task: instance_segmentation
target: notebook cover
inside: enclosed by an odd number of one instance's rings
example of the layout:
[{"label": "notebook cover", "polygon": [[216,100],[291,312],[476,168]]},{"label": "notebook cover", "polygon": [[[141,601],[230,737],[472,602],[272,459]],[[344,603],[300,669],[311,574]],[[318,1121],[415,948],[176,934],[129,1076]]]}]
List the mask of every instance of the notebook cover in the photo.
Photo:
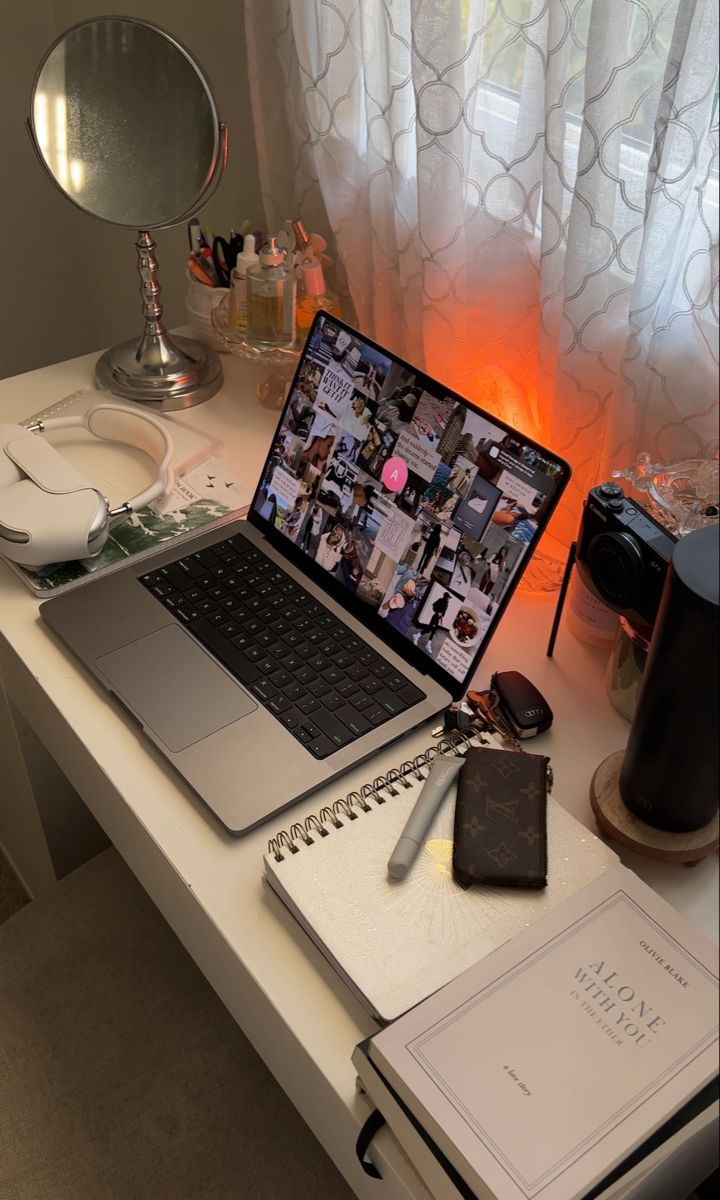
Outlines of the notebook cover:
[{"label": "notebook cover", "polygon": [[617,865],[369,1041],[369,1056],[468,1183],[485,1200],[581,1200],[718,1073],[718,948],[629,870]]}]

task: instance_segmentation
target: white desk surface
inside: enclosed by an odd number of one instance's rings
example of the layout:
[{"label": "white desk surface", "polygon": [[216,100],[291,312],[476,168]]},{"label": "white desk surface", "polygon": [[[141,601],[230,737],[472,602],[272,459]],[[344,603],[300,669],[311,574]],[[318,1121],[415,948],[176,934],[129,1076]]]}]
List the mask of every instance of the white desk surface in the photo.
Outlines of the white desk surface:
[{"label": "white desk surface", "polygon": [[[369,1108],[356,1096],[350,1054],[355,1044],[374,1030],[374,1024],[262,882],[262,859],[269,835],[319,808],[316,796],[240,839],[230,838],[118,708],[43,627],[37,614],[38,602],[4,564],[0,568],[0,665],[8,694],[122,854],[359,1196],[424,1198],[426,1194],[397,1148],[381,1138],[390,1173],[381,1189],[360,1172],[354,1159],[354,1136]],[[629,726],[608,703],[602,681],[607,654],[577,642],[562,625],[552,661],[544,655],[556,597],[533,597],[516,595],[478,671],[476,686],[486,686],[494,669],[520,669],[543,691],[556,714],[552,730],[532,742],[532,750],[551,755],[555,777],[554,796],[588,826],[595,828],[587,793],[592,773],[602,759],[625,744]],[[263,370],[224,355],[226,383],[217,397],[183,414],[189,422],[236,444],[235,457],[254,484],[278,415],[260,405],[254,390]],[[625,861],[691,920],[717,940],[717,854],[691,868],[641,859],[616,847]],[[90,387],[95,354],[0,382],[0,421],[20,420],[81,387]],[[371,762],[367,773],[374,777],[429,744],[427,727]],[[349,790],[342,778],[330,791],[334,800]]]}]

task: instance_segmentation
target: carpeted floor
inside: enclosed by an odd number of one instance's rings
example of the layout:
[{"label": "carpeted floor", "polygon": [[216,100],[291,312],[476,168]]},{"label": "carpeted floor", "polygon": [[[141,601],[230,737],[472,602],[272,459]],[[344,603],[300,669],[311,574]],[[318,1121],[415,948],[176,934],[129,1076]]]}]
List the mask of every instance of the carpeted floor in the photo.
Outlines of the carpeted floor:
[{"label": "carpeted floor", "polygon": [[[0,925],[0,1199],[9,1200],[353,1200],[351,1191],[116,852],[110,849],[64,879],[50,898],[28,902]],[[5,868],[0,877],[4,912],[19,899]]]},{"label": "carpeted floor", "polygon": [[15,874],[0,849],[0,925],[29,901],[29,897],[20,881]]}]

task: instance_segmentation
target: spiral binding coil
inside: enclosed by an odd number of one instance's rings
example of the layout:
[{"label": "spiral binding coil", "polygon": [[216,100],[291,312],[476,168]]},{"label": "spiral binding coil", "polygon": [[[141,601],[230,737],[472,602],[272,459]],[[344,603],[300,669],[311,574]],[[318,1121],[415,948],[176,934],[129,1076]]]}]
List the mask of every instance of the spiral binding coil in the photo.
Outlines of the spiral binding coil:
[{"label": "spiral binding coil", "polygon": [[317,815],[313,813],[303,821],[293,823],[288,831],[284,830],[268,841],[268,853],[277,862],[283,862],[286,854],[298,854],[301,844],[312,845],[316,838],[328,837],[331,828],[341,829],[344,823],[359,819],[358,809],[364,812],[372,811],[373,803],[378,806],[401,794],[401,790],[413,787],[411,780],[423,781],[426,777],[433,760],[439,754],[454,754],[462,757],[469,748],[488,744],[488,740],[477,730],[455,732],[451,738],[443,739],[423,753],[380,776],[330,805],[324,806]]}]

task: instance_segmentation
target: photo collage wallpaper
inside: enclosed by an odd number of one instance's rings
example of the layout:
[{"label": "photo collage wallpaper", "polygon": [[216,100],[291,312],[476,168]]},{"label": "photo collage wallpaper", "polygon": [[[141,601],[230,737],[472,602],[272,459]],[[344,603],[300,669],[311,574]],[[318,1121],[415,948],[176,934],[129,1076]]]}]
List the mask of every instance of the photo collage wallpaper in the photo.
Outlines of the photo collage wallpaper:
[{"label": "photo collage wallpaper", "polygon": [[255,500],[255,511],[459,681],[464,679],[504,595],[563,481],[563,467],[464,402],[420,383],[418,374],[322,315],[310,335]]}]

